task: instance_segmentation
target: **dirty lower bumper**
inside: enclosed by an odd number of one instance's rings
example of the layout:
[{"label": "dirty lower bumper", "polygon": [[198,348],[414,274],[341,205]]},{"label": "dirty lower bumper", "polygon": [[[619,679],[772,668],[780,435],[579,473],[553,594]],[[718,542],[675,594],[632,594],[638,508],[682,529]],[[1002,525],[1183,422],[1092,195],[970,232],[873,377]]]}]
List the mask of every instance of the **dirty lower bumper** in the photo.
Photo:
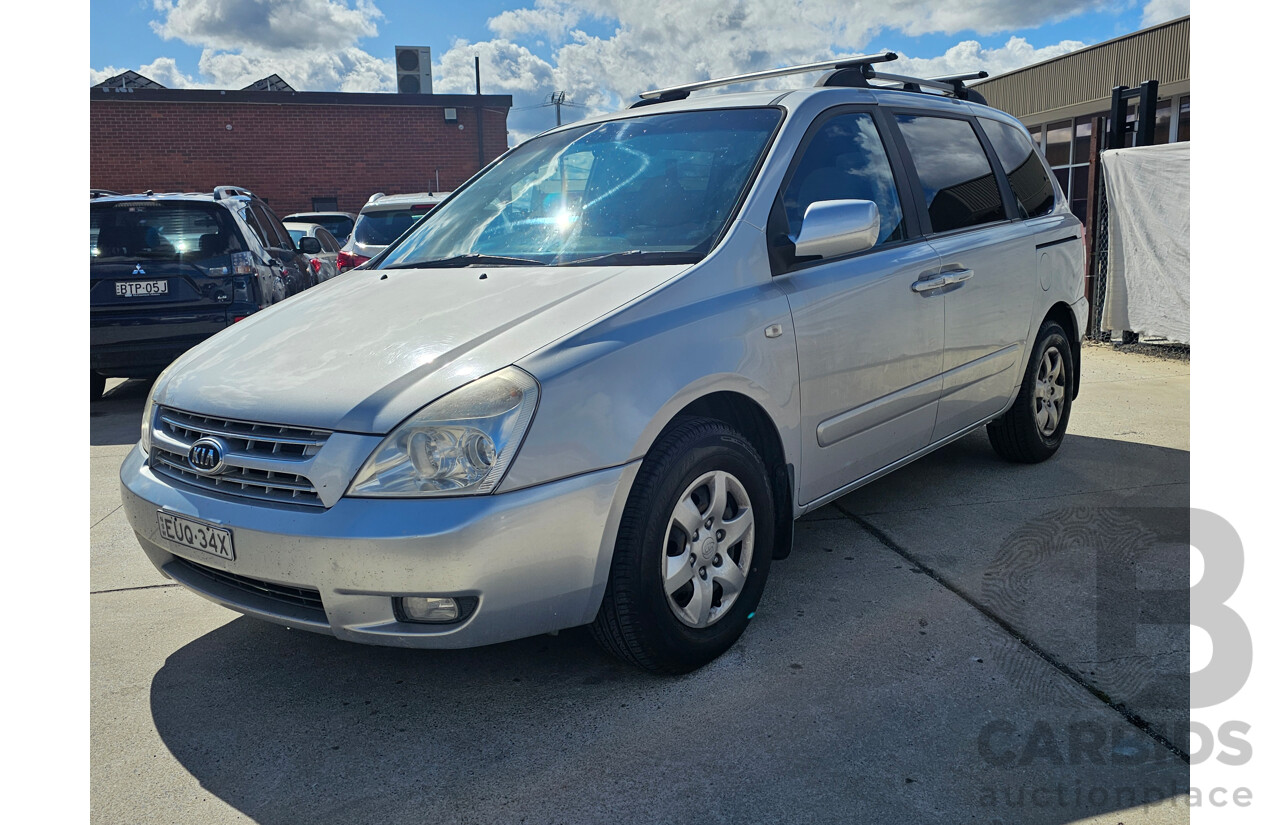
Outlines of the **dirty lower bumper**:
[{"label": "dirty lower bumper", "polygon": [[[498,642],[585,624],[593,619],[604,592],[618,520],[639,462],[500,495],[429,499],[341,499],[332,508],[310,511],[226,500],[181,487],[153,474],[136,446],[121,467],[122,495],[127,517],[144,551],[162,573],[212,601],[248,615],[357,642],[408,647],[466,647]],[[160,536],[157,513],[160,509],[219,525],[233,531],[235,561],[179,546]],[[399,622],[393,609],[393,596],[477,596],[479,604],[470,616],[454,626]]]}]

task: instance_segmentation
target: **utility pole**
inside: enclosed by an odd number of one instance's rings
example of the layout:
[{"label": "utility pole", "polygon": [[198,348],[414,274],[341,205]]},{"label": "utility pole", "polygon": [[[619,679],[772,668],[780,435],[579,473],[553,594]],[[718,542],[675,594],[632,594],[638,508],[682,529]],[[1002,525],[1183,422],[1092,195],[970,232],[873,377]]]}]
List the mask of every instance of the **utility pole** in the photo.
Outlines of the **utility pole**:
[{"label": "utility pole", "polygon": [[478,53],[475,57],[475,74],[477,103],[476,108],[476,112],[478,151],[478,164],[477,171],[484,168],[485,164],[483,137],[483,108],[481,99],[480,68],[480,59]]},{"label": "utility pole", "polygon": [[550,101],[555,107],[556,117],[556,125],[559,126],[562,124],[561,115],[561,106],[565,101],[566,91],[558,91],[551,94]]}]

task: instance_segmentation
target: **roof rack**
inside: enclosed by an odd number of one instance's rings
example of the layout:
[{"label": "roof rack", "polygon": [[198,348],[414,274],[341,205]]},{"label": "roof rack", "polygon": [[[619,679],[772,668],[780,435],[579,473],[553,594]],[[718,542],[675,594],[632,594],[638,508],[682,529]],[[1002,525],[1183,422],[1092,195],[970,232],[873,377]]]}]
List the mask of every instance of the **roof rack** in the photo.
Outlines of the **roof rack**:
[{"label": "roof rack", "polygon": [[[931,78],[925,78],[880,72],[869,65],[864,64],[850,69],[833,70],[822,77],[815,85],[821,87],[837,86],[867,88],[884,88],[910,92],[923,93],[925,89],[933,89],[953,97],[986,105],[986,100],[981,94],[965,86],[964,81],[988,78],[988,73],[984,71]],[[893,86],[872,85],[868,81],[873,79],[886,81],[899,85]]]},{"label": "roof rack", "polygon": [[880,54],[823,61],[789,67],[759,71],[729,77],[696,82],[640,93],[641,100],[633,104],[630,108],[668,101],[686,99],[691,92],[710,88],[826,69],[836,70],[849,69],[874,63],[896,60],[899,56],[892,51]]},{"label": "roof rack", "polygon": [[[879,54],[823,61],[791,67],[767,70],[680,85],[641,93],[640,100],[632,104],[630,108],[684,99],[693,91],[722,86],[821,70],[827,70],[814,86],[821,87],[883,88],[922,93],[926,88],[936,90],[959,99],[986,104],[985,98],[977,92],[964,86],[964,81],[985,78],[989,75],[984,71],[933,78],[922,78],[877,72],[873,64],[895,61],[899,57],[894,51]],[[899,85],[891,86],[871,85],[872,78]]]},{"label": "roof rack", "polygon": [[214,200],[220,200],[227,197],[237,197],[235,196],[253,197],[252,193],[247,189],[239,186],[216,186],[213,191],[213,196]]}]

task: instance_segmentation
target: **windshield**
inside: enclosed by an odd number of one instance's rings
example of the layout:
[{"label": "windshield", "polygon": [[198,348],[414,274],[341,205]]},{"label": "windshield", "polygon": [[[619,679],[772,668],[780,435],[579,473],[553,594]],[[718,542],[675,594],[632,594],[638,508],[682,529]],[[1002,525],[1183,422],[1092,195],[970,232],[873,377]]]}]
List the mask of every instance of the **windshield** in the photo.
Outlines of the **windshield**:
[{"label": "windshield", "polygon": [[695,261],[707,253],[722,232],[781,115],[775,108],[700,111],[642,116],[570,129],[534,139],[521,146],[435,212],[388,254],[379,267],[425,266],[437,261],[466,262],[468,258],[487,265],[565,264],[608,257],[621,264],[642,264],[668,260]]},{"label": "windshield", "polygon": [[203,266],[226,265],[219,262],[231,253],[243,250],[232,216],[224,208],[197,202],[144,202],[91,203],[90,232],[91,262],[119,259],[181,260]]},{"label": "windshield", "polygon": [[389,245],[412,226],[435,205],[424,205],[398,210],[381,210],[360,214],[353,229],[356,242],[363,245]]},{"label": "windshield", "polygon": [[306,230],[289,228],[288,232],[296,245],[300,244],[302,238],[307,236]]}]

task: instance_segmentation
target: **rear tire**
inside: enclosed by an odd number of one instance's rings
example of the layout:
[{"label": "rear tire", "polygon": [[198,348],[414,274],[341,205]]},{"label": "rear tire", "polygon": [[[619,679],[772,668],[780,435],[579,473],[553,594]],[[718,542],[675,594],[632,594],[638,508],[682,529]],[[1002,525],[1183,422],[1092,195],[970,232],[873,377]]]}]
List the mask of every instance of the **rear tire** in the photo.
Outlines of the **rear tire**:
[{"label": "rear tire", "polygon": [[1071,346],[1064,330],[1056,321],[1046,320],[1039,331],[1018,395],[1011,408],[1002,416],[987,425],[988,437],[996,453],[1006,460],[1021,463],[1036,463],[1046,460],[1057,451],[1066,433],[1074,392],[1074,366]]},{"label": "rear tire", "polygon": [[96,372],[91,370],[91,402],[100,400],[105,390],[106,377]]},{"label": "rear tire", "polygon": [[606,593],[590,632],[603,648],[627,662],[656,673],[687,673],[709,662],[731,647],[746,628],[763,592],[774,548],[774,507],[766,467],[752,444],[732,428],[714,419],[680,417],[646,455],[621,518]]}]

